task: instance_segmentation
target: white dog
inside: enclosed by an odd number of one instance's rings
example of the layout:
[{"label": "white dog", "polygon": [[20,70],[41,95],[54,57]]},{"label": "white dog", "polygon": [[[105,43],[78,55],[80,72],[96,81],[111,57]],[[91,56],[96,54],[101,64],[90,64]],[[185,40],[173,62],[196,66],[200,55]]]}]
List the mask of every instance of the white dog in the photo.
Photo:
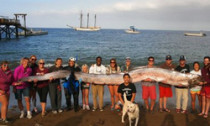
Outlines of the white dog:
[{"label": "white dog", "polygon": [[137,126],[139,118],[139,109],[138,105],[127,100],[126,95],[124,92],[124,101],[123,110],[122,119],[122,123],[126,122],[124,121],[124,117],[126,114],[127,112],[129,120],[129,125],[131,126],[133,118],[134,120],[135,118],[135,126]]}]

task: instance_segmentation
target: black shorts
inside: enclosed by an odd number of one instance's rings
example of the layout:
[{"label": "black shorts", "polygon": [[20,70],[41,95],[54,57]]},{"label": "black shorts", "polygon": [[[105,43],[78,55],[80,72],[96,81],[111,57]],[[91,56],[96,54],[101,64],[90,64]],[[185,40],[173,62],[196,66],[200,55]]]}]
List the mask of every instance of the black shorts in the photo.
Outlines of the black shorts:
[{"label": "black shorts", "polygon": [[85,89],[89,89],[90,87],[90,85],[83,82],[81,84],[81,90]]},{"label": "black shorts", "polygon": [[40,102],[45,102],[46,104],[47,99],[47,95],[49,91],[49,86],[48,86],[41,88],[37,88],[37,92],[38,92],[40,98]]}]

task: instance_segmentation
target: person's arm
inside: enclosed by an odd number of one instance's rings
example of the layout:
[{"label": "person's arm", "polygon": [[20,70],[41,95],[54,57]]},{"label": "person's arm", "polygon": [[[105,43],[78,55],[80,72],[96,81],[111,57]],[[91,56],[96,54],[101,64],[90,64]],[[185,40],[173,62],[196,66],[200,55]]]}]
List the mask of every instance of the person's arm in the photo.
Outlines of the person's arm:
[{"label": "person's arm", "polygon": [[118,92],[119,97],[120,101],[122,104],[123,106],[124,104],[124,100],[122,98],[122,94]]},{"label": "person's arm", "polygon": [[134,102],[135,101],[136,93],[132,93],[131,103],[132,102]]},{"label": "person's arm", "polygon": [[92,65],[89,70],[89,73],[94,73],[94,67]]}]

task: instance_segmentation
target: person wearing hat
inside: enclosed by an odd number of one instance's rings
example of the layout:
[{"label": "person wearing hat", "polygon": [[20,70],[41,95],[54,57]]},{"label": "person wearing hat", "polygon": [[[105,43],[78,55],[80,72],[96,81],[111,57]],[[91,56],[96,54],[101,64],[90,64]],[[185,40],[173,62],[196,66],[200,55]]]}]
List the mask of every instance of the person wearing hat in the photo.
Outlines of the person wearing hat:
[{"label": "person wearing hat", "polygon": [[[176,98],[176,112],[178,113],[182,112],[181,113],[185,114],[187,113],[188,97],[188,87],[184,87],[180,84],[179,86],[175,86]],[[177,71],[185,74],[190,73],[190,68],[188,64],[186,64],[186,60],[185,56],[181,55],[179,61],[179,65],[174,69]],[[181,105],[181,99],[182,101],[182,108]]]},{"label": "person wearing hat", "polygon": [[[75,86],[76,86],[75,84],[77,83],[78,85],[78,81],[76,81],[72,84],[74,85],[70,85],[70,83],[64,83],[68,85],[64,85],[64,89],[66,100],[66,106],[67,104],[66,111],[67,111],[72,109],[71,102],[71,97],[73,93],[74,103],[74,110],[75,112],[79,110],[79,102],[78,104],[79,100],[78,102],[79,96],[79,87],[76,88]],[[76,58],[72,57],[69,58],[68,66],[64,67],[64,70],[67,70],[71,72],[72,73],[76,72],[80,72],[82,70],[79,67],[75,62],[76,62]]]},{"label": "person wearing hat", "polygon": [[[159,111],[161,112],[165,111],[166,112],[170,112],[170,111],[167,107],[167,99],[170,97],[172,97],[172,92],[171,85],[167,84],[167,81],[163,82],[160,82],[159,85]],[[160,67],[161,68],[170,70],[174,70],[176,66],[173,64],[172,63],[172,59],[171,55],[167,55],[165,60],[165,64],[164,62]]]},{"label": "person wearing hat", "polygon": [[130,57],[126,57],[125,61],[125,65],[121,67],[121,71],[125,73],[127,73],[132,70],[133,66],[132,68],[131,62],[131,58]]},{"label": "person wearing hat", "polygon": [[10,90],[10,86],[12,83],[13,79],[13,75],[11,69],[10,71],[8,64],[10,63],[7,61],[3,61],[2,63],[1,61],[0,74],[0,95],[1,111],[1,118],[4,123],[8,123],[7,119],[6,119],[8,108],[9,100]]}]

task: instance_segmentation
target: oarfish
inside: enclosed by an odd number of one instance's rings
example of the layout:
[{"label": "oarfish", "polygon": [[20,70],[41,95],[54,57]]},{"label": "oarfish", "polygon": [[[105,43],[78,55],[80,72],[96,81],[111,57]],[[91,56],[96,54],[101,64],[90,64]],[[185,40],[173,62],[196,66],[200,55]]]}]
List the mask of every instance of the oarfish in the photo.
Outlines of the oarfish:
[{"label": "oarfish", "polygon": [[[189,74],[185,74],[178,72],[170,70],[159,68],[152,68],[140,67],[136,69],[129,72],[132,82],[134,83],[142,81],[148,78],[149,78],[157,82],[164,82],[171,85],[178,86],[178,85],[189,86],[198,85],[199,82],[203,80],[201,78],[199,75]],[[123,77],[124,73],[114,74],[90,74],[79,72],[75,72],[74,74],[77,80],[82,79],[82,81],[93,84],[114,84],[118,85],[124,82],[123,79]],[[50,77],[53,77],[55,79],[61,78],[65,78],[69,76],[71,72],[69,71],[64,70],[60,70],[58,71],[46,74],[42,76],[31,76],[24,78],[20,79],[20,81],[24,81],[37,79],[38,81],[49,80]]]}]

